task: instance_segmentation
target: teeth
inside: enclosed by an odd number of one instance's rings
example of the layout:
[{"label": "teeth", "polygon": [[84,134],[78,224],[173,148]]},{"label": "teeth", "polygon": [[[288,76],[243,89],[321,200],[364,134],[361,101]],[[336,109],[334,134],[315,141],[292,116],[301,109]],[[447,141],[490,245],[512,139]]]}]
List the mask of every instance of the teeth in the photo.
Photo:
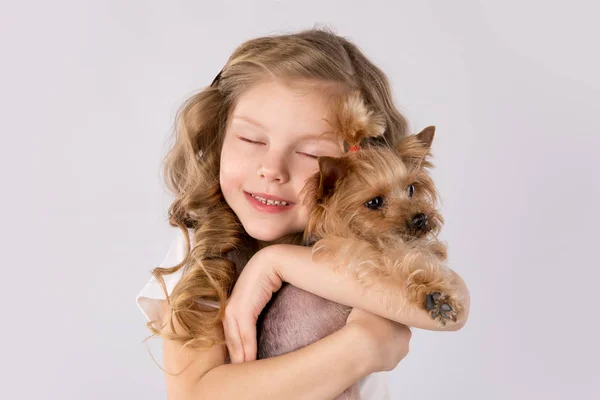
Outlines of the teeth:
[{"label": "teeth", "polygon": [[251,194],[252,197],[258,200],[264,204],[274,206],[285,206],[289,205],[289,203],[284,201],[279,201],[267,199]]}]

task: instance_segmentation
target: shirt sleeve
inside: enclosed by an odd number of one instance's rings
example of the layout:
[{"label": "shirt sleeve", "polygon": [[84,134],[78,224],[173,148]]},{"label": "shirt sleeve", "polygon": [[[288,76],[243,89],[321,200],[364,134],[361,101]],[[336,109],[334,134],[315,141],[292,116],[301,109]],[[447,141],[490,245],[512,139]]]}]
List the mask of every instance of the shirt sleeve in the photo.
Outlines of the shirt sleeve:
[{"label": "shirt sleeve", "polygon": [[[148,321],[159,321],[154,323],[154,328],[159,329],[159,324],[162,319],[161,312],[161,301],[166,299],[165,295],[161,286],[157,279],[152,274],[149,280],[136,297],[136,302],[139,308]],[[172,267],[178,264],[185,258],[186,252],[186,242],[183,232],[177,228],[177,233],[170,246],[166,255],[162,261],[159,267]],[[167,275],[163,275],[167,291],[169,295],[172,293],[173,289],[182,276],[184,268],[180,268],[177,272]]]},{"label": "shirt sleeve", "polygon": [[[162,320],[161,309],[161,302],[165,300],[165,295],[161,286],[157,279],[152,274],[149,280],[136,297],[136,302],[142,313],[148,321],[155,321],[153,325],[157,329],[161,328],[159,325]],[[172,267],[178,264],[185,258],[187,249],[184,233],[178,228],[177,233],[170,246],[166,255],[160,265],[160,267]],[[163,276],[168,294],[171,295],[174,288],[185,272],[185,267],[181,267],[177,272]],[[219,308],[218,302],[198,298],[198,302],[213,308]],[[191,241],[193,241],[193,230],[187,230]]]}]

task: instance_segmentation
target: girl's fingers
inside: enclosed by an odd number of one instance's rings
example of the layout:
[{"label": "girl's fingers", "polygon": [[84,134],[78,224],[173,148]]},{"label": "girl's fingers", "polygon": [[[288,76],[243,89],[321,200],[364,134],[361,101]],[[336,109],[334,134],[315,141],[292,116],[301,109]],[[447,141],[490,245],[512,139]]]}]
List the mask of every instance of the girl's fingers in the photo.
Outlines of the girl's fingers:
[{"label": "girl's fingers", "polygon": [[245,356],[244,357],[246,362],[251,361],[255,361],[257,356],[257,348],[256,327],[256,323],[250,319],[241,327],[240,331],[241,341]]},{"label": "girl's fingers", "polygon": [[232,364],[240,363],[244,361],[244,356],[243,349],[240,336],[237,322],[235,319],[225,317],[223,323],[224,330],[226,341],[226,345],[229,353],[229,357]]}]

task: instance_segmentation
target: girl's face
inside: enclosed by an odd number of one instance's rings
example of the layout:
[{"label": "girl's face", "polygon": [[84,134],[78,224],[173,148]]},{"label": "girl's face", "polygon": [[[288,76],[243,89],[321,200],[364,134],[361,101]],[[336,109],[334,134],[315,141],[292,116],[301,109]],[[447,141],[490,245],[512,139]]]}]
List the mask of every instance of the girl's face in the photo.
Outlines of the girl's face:
[{"label": "girl's face", "polygon": [[220,184],[226,201],[236,214],[249,235],[258,240],[273,241],[287,234],[304,231],[307,223],[308,211],[302,204],[300,192],[308,178],[318,171],[317,156],[340,157],[343,152],[341,144],[327,122],[327,96],[316,85],[292,88],[280,82],[269,81],[254,86],[241,95],[229,119],[221,155]]}]

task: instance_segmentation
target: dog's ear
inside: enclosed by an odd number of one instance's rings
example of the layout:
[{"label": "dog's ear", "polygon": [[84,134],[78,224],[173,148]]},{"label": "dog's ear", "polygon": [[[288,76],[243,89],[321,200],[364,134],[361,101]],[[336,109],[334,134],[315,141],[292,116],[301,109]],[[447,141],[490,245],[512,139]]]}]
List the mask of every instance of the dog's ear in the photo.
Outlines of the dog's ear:
[{"label": "dog's ear", "polygon": [[435,134],[435,126],[429,126],[425,128],[422,131],[416,135],[417,139],[429,150],[433,141]]},{"label": "dog's ear", "polygon": [[345,177],[348,171],[348,165],[347,160],[343,157],[339,158],[324,156],[318,158],[319,168],[319,186],[316,194],[318,200],[321,200],[331,196],[339,182]]},{"label": "dog's ear", "polygon": [[435,126],[428,126],[419,133],[415,135],[410,135],[402,139],[396,148],[401,157],[404,162],[411,164],[421,165],[425,167],[431,166],[427,159],[431,156],[430,150],[435,134]]}]

